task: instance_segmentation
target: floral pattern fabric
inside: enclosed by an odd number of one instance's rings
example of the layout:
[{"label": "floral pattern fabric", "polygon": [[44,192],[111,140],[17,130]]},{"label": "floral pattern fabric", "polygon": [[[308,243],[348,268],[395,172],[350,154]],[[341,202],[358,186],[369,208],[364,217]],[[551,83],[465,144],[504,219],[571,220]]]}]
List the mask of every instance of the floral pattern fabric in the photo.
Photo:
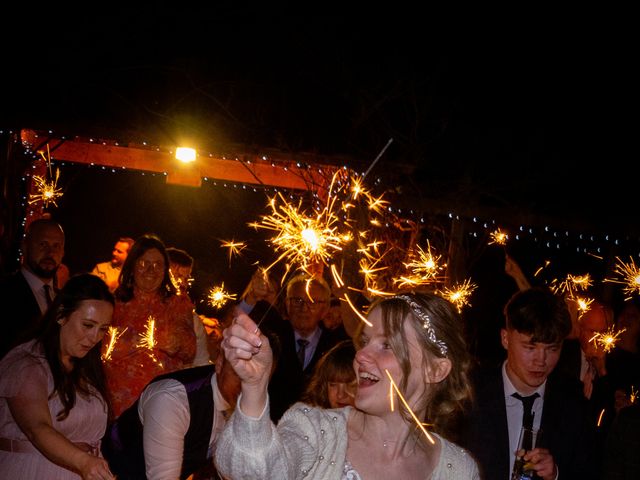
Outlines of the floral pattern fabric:
[{"label": "floral pattern fabric", "polygon": [[[174,296],[164,299],[157,295],[138,295],[128,302],[116,302],[112,325],[118,329],[119,336],[109,357],[104,363],[111,403],[116,417],[136,401],[145,386],[156,376],[191,366],[196,352],[196,340],[193,325],[193,303],[185,296]],[[153,346],[143,339],[148,338],[150,319],[153,319]],[[107,350],[108,340],[105,338],[103,352]]]}]

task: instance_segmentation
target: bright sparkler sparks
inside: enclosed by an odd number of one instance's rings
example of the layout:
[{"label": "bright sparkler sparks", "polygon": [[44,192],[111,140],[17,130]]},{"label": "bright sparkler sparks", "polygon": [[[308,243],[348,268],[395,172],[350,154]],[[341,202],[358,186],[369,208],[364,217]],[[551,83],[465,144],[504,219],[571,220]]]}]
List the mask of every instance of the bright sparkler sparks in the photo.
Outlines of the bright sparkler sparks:
[{"label": "bright sparkler sparks", "polygon": [[629,399],[630,403],[633,404],[636,402],[638,394],[638,392],[632,385]]},{"label": "bright sparkler sparks", "polygon": [[46,208],[51,203],[57,207],[56,199],[63,196],[62,189],[56,187],[59,179],[60,173],[59,169],[56,169],[55,179],[52,174],[49,147],[47,143],[47,156],[41,151],[38,152],[45,162],[47,168],[49,181],[45,177],[34,175],[33,178],[37,192],[36,194],[30,194],[28,202],[30,205],[37,202],[42,202]]},{"label": "bright sparkler sparks", "polygon": [[306,216],[300,209],[300,204],[296,206],[288,203],[282,194],[278,193],[281,204],[277,205],[276,196],[269,202],[273,214],[264,216],[260,223],[251,223],[250,226],[275,231],[276,235],[270,241],[275,249],[282,252],[280,256],[271,266],[285,258],[289,264],[295,264],[308,274],[312,274],[313,266],[321,263],[327,265],[334,252],[342,250],[344,237],[338,230],[339,219],[333,211],[335,204],[336,198],[332,197],[327,206],[314,217]]},{"label": "bright sparkler sparks", "polygon": [[383,200],[383,196],[381,196],[377,198],[369,197],[368,208],[374,212],[379,214],[383,213],[382,212],[390,202]]},{"label": "bright sparkler sparks", "polygon": [[338,288],[340,288],[344,287],[344,282],[335,265],[335,264],[330,265],[330,270],[333,277],[335,283]]},{"label": "bright sparkler sparks", "polygon": [[599,427],[601,426],[601,422],[604,414],[606,410],[607,409],[602,409],[602,411],[601,411],[597,421],[597,425],[595,426]]},{"label": "bright sparkler sparks", "polygon": [[490,233],[491,240],[488,244],[488,245],[495,244],[503,246],[505,246],[507,242],[508,238],[508,234],[504,232],[502,232],[499,228],[493,232]]},{"label": "bright sparkler sparks", "polygon": [[367,319],[352,302],[347,294],[345,293],[343,298],[341,299],[346,301],[352,310],[360,320],[366,324],[367,326],[371,327],[372,325]]},{"label": "bright sparkler sparks", "polygon": [[437,275],[446,265],[442,266],[438,264],[442,256],[433,254],[429,243],[427,243],[427,250],[425,251],[419,246],[417,246],[417,251],[414,255],[414,259],[409,262],[404,264],[406,268],[410,271],[410,274],[402,276],[394,280],[400,288],[431,284],[437,281]]},{"label": "bright sparkler sparks", "polygon": [[568,274],[565,280],[561,282],[556,286],[552,286],[554,293],[567,293],[569,298],[573,298],[578,290],[586,291],[592,284],[591,276],[588,273],[584,275],[576,275]]},{"label": "bright sparkler sparks", "polygon": [[212,307],[216,308],[220,308],[226,304],[228,300],[236,300],[236,294],[231,294],[227,293],[224,289],[224,283],[222,283],[221,286],[214,287],[209,291],[208,296],[209,303]]},{"label": "bright sparkler sparks", "polygon": [[594,299],[590,299],[577,296],[574,299],[576,303],[578,312],[580,312],[580,314],[583,314],[590,310],[590,305],[593,303]]},{"label": "bright sparkler sparks", "polygon": [[[182,295],[190,287],[194,280],[193,278],[187,278],[185,282],[182,278],[181,278],[174,275],[170,268],[169,273],[170,280],[176,290],[176,295]],[[184,286],[183,283],[187,283]]]},{"label": "bright sparkler sparks", "polygon": [[121,331],[116,327],[110,326],[107,333],[109,340],[105,351],[101,358],[103,361],[107,361],[111,360],[111,355],[115,347],[116,342],[120,337],[126,331],[128,327],[126,327]]},{"label": "bright sparkler sparks", "polygon": [[366,195],[368,195],[368,192],[363,188],[362,183],[362,178],[352,177],[351,181],[352,187],[351,185],[352,198],[357,201],[357,197],[361,194]]},{"label": "bright sparkler sparks", "polygon": [[158,361],[153,352],[156,345],[155,332],[155,318],[151,314],[148,318],[145,331],[144,333],[139,334],[140,340],[137,345],[138,348],[146,349],[148,353],[152,360],[162,366],[161,362]]},{"label": "bright sparkler sparks", "polygon": [[624,292],[629,295],[626,299],[632,298],[633,294],[640,294],[640,271],[631,256],[628,263],[624,263],[619,257],[616,257],[617,263],[615,267],[614,272],[622,278],[621,280],[615,279],[605,279],[605,282],[611,282],[626,285],[623,289]]},{"label": "bright sparkler sparks", "polygon": [[38,176],[34,176],[33,179],[38,192],[37,194],[30,194],[28,202],[30,205],[41,201],[46,208],[51,203],[55,206],[57,206],[56,198],[60,198],[63,194],[61,189],[57,188],[57,183],[59,176],[59,170],[56,168],[56,178],[49,183],[45,178]]},{"label": "bright sparkler sparks", "polygon": [[140,348],[146,348],[152,350],[156,345],[155,334],[155,319],[153,316],[149,316],[146,326],[145,333],[140,334],[140,342],[136,345]]},{"label": "bright sparkler sparks", "polygon": [[366,258],[361,258],[359,262],[360,267],[360,271],[363,275],[366,287],[367,290],[371,291],[378,290],[376,281],[378,273],[386,270],[389,267],[383,266],[378,267],[377,264],[383,259],[381,257],[372,262]]},{"label": "bright sparkler sparks", "polygon": [[229,265],[233,255],[239,256],[240,254],[247,246],[245,242],[235,242],[233,239],[228,241],[222,241],[220,247],[223,248],[228,248],[229,250],[228,254],[229,258]]},{"label": "bright sparkler sparks", "polygon": [[[417,426],[420,428],[430,443],[435,444],[435,442],[433,438],[426,429],[421,421],[420,421],[411,408],[400,391],[389,371],[385,368],[385,372],[389,378],[392,387],[395,391],[398,397],[412,417]],[[393,402],[391,393],[390,391],[391,406],[391,410],[394,410]]]},{"label": "bright sparkler sparks", "polygon": [[464,306],[472,306],[469,302],[469,298],[474,290],[477,288],[477,285],[472,283],[470,279],[466,279],[462,284],[453,287],[452,289],[446,288],[439,292],[441,295],[455,305],[459,313],[461,313]]},{"label": "bright sparkler sparks", "polygon": [[546,268],[552,263],[548,260],[545,260],[544,265],[540,267],[535,271],[533,276],[536,277]]},{"label": "bright sparkler sparks", "polygon": [[614,348],[616,344],[619,340],[619,336],[627,329],[624,329],[617,331],[612,327],[606,331],[602,333],[596,333],[589,341],[593,341],[595,346],[601,349],[606,353],[610,352]]}]

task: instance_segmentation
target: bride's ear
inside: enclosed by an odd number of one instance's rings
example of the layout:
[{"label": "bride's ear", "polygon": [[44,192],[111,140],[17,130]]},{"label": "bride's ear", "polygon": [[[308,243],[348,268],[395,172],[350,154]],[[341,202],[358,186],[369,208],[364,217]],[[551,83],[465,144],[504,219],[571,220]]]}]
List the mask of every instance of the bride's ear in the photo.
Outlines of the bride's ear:
[{"label": "bride's ear", "polygon": [[432,358],[429,362],[429,366],[425,374],[425,379],[427,383],[439,383],[447,377],[451,370],[452,365],[450,360],[447,358]]}]

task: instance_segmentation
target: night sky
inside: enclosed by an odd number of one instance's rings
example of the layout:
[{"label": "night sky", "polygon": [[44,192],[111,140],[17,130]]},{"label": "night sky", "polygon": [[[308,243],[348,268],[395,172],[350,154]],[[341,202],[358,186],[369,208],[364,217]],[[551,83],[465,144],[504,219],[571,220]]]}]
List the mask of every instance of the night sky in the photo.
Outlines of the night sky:
[{"label": "night sky", "polygon": [[[124,8],[105,3],[99,12],[84,8],[72,13],[56,4],[31,10],[7,6],[6,19],[15,21],[19,33],[4,32],[3,96],[0,129],[40,128],[62,135],[83,135],[160,145],[174,144],[186,136],[209,152],[231,144],[351,157],[353,169],[364,171],[391,137],[394,141],[370,173],[406,207],[431,200],[469,214],[505,212],[498,222],[517,224],[525,218],[538,229],[548,224],[562,231],[637,239],[639,231],[636,211],[637,149],[630,144],[637,126],[636,59],[622,12],[573,12],[565,17],[556,12],[488,12],[453,18],[394,5],[375,10],[367,4],[357,11],[308,4],[303,7],[241,6],[218,2],[210,7],[139,5],[133,2]],[[245,225],[264,210],[265,193],[242,192],[230,185],[196,189],[165,185],[163,178],[132,172],[112,174],[83,166],[67,167],[62,171],[66,193],[54,215],[66,226],[69,250],[65,261],[76,272],[107,258],[115,237],[157,231],[169,244],[188,249],[195,257],[200,278],[224,281],[239,290],[252,264],[265,252],[257,246],[231,271],[216,240],[254,236]],[[474,264],[496,284],[498,304],[514,286],[501,279],[501,252],[492,251]],[[548,254],[536,245],[516,248],[528,273]]]},{"label": "night sky", "polygon": [[609,22],[606,12],[580,13],[584,16],[546,18],[542,12],[496,18],[490,12],[453,19],[397,6],[348,10],[311,7],[236,6],[218,2],[212,7],[138,5],[69,12],[57,5],[37,10],[39,21],[7,38],[11,54],[6,59],[2,128],[19,127],[50,129],[60,133],[172,144],[187,136],[211,151],[230,143],[295,152],[305,151],[352,156],[355,169],[364,170],[391,137],[395,141],[376,167],[379,174],[398,164],[410,168],[412,189],[454,203],[472,202],[493,207],[515,206],[544,218],[596,223],[595,229],[618,228],[617,222],[628,220],[630,192],[621,172],[634,167],[631,144],[635,74],[627,31],[619,18]]}]

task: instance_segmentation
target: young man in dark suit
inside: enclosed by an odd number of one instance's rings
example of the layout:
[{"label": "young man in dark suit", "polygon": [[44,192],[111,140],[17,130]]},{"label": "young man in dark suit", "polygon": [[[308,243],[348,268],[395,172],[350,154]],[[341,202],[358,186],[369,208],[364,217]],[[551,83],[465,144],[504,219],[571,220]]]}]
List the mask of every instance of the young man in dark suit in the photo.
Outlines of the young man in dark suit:
[{"label": "young man in dark suit", "polygon": [[501,330],[501,342],[507,353],[507,359],[498,367],[477,374],[474,403],[469,415],[464,443],[478,461],[483,479],[509,480],[513,469],[519,434],[525,422],[526,397],[531,397],[531,411],[528,418],[533,427],[541,431],[541,437],[535,448],[526,453],[524,459],[532,464],[537,476],[546,480],[583,478],[595,478],[596,474],[589,460],[593,441],[592,432],[587,422],[587,408],[580,383],[576,380],[565,378],[553,373],[560,356],[563,341],[572,328],[568,310],[563,300],[545,288],[532,288],[516,293],[505,306],[506,328]]}]

